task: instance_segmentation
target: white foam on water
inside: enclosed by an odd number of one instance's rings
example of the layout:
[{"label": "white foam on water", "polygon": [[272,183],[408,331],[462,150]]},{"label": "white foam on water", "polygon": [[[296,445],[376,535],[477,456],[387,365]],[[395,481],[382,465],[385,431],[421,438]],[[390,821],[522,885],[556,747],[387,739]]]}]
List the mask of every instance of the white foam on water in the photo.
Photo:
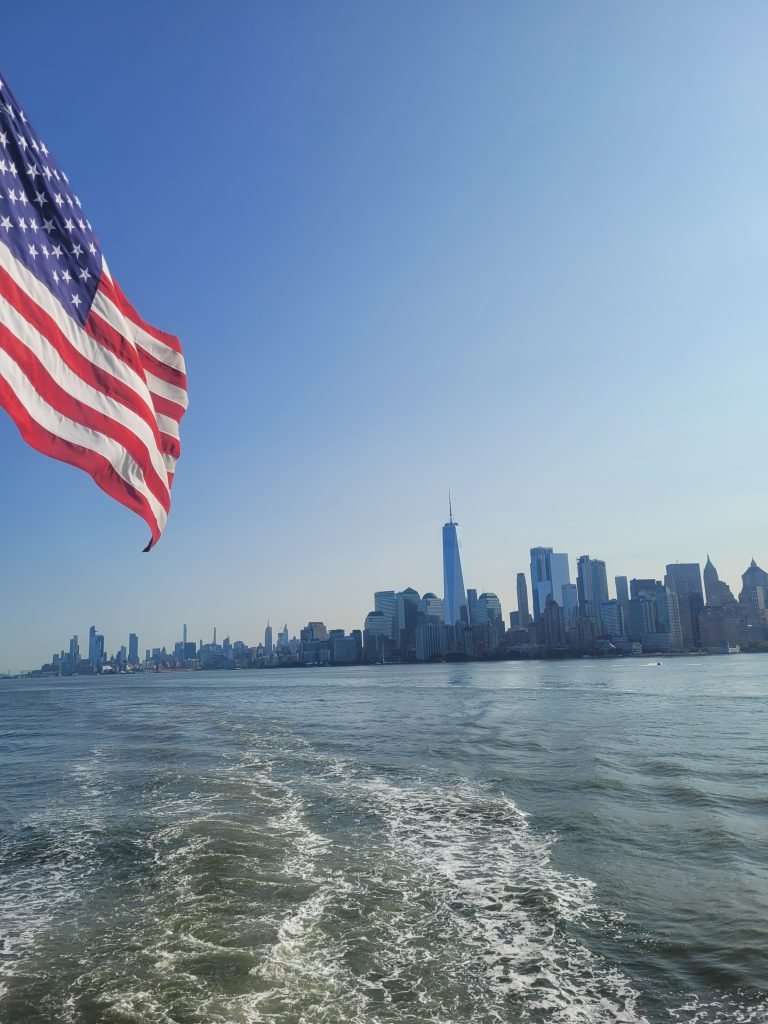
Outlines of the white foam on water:
[{"label": "white foam on water", "polygon": [[750,1004],[746,1002],[737,1002],[731,995],[723,994],[721,998],[710,1001],[702,1001],[695,997],[680,1006],[669,1011],[670,1019],[674,1024],[768,1024],[768,992],[762,997],[762,1005]]},{"label": "white foam on water", "polygon": [[[90,785],[102,768],[103,752],[96,746],[89,756],[73,765],[71,771],[73,788],[67,791],[67,802],[30,815],[6,836],[0,847],[0,862],[8,865],[0,890],[0,1001],[7,995],[11,981],[23,965],[25,956],[33,949],[40,936],[63,911],[81,901],[87,888],[87,878],[93,869],[93,847],[103,821],[101,810],[93,798],[100,792]],[[87,800],[85,810],[77,802]]]},{"label": "white foam on water", "polygon": [[[438,941],[447,917],[452,922],[455,964],[443,963],[443,969],[465,975],[466,985],[476,985],[486,1013],[506,1020],[512,1004],[521,1012],[534,1012],[547,1021],[636,1024],[645,1020],[636,1007],[638,994],[623,974],[602,960],[569,932],[569,925],[606,924],[606,917],[596,902],[593,882],[566,874],[553,867],[551,856],[555,837],[536,834],[525,815],[513,802],[476,784],[442,785],[420,780],[401,785],[384,778],[350,773],[343,783],[354,800],[380,815],[387,831],[387,849],[381,853],[402,869],[402,898],[406,905],[422,892],[428,895],[421,918],[411,916],[410,931],[403,934],[388,960],[388,978],[398,977],[398,963],[408,963],[409,946],[424,962],[423,945]],[[330,777],[341,778],[337,764]]]},{"label": "white foam on water", "polygon": [[[513,801],[490,786],[456,779],[389,775],[316,752],[306,742],[270,724],[262,735],[237,729],[241,750],[193,779],[161,774],[147,791],[144,834],[133,839],[145,852],[140,871],[106,872],[108,914],[90,929],[90,898],[98,899],[88,875],[98,867],[100,812],[109,808],[115,791],[94,760],[75,770],[82,800],[57,831],[67,855],[31,865],[27,878],[41,887],[31,913],[26,890],[19,888],[18,962],[56,918],[79,914],[81,972],[58,994],[52,1018],[63,1024],[81,1024],[83,999],[96,1003],[105,1024],[386,1024],[648,1024],[638,1007],[639,994],[624,973],[588,947],[589,933],[615,935],[622,919],[601,907],[594,883],[558,869],[553,859],[557,836],[542,834]],[[672,1024],[766,1024],[760,1009],[735,1007],[724,998],[720,1003],[689,1002],[669,1012]],[[53,808],[44,825],[52,830],[59,810]],[[91,827],[82,829],[84,807],[91,813]]]}]

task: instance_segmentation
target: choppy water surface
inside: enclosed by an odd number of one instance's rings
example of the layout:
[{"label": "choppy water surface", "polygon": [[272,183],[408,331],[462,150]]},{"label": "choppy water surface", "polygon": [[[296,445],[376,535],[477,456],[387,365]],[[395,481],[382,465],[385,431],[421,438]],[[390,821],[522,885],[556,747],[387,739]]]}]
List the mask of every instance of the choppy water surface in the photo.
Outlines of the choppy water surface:
[{"label": "choppy water surface", "polygon": [[66,1022],[342,1024],[400,1022],[681,1022],[768,1022],[768,657],[669,660],[660,667],[636,661],[440,666],[231,673],[0,684],[0,1020],[9,1024]]}]

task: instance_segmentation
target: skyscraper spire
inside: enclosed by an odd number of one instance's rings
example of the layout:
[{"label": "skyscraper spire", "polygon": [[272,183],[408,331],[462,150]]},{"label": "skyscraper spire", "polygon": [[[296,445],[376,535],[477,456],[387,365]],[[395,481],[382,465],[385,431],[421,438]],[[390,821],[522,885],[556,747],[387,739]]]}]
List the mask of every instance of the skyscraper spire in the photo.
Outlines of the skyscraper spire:
[{"label": "skyscraper spire", "polygon": [[461,544],[458,524],[453,521],[451,501],[449,496],[449,522],[444,525],[442,533],[443,547],[444,595],[444,620],[447,625],[453,626],[459,623],[469,624],[469,615],[466,591],[464,585],[461,561]]}]

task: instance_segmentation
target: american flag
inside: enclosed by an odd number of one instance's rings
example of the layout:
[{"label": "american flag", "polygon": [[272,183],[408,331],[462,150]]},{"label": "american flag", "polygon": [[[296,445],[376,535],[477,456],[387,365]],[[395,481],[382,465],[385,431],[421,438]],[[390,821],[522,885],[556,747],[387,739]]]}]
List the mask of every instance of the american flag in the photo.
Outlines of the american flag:
[{"label": "american flag", "polygon": [[0,74],[0,405],[8,411],[26,442],[44,454],[84,469],[106,493],[139,514],[148,524],[152,535],[147,550],[161,537],[170,506],[170,489],[179,453],[179,424],[188,403],[185,367],[178,339],[149,325],[138,314],[109,273],[97,237],[70,182],[20,108],[5,79]]}]

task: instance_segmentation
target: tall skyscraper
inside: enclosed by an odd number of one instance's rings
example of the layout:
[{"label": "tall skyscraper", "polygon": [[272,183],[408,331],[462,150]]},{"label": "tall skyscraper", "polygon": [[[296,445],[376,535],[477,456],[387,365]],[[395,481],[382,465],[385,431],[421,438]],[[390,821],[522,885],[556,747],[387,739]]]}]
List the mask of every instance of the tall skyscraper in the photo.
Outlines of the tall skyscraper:
[{"label": "tall skyscraper", "polygon": [[95,625],[92,625],[89,630],[88,651],[88,660],[91,664],[95,664],[97,660],[97,653],[96,638],[97,634]]},{"label": "tall skyscraper", "polygon": [[132,665],[138,665],[139,661],[139,640],[138,635],[134,633],[129,633],[128,656],[128,663]]},{"label": "tall skyscraper", "polygon": [[700,563],[674,563],[666,565],[666,574],[664,583],[679,596],[692,593],[699,594],[703,598],[703,593]]},{"label": "tall skyscraper", "polygon": [[765,625],[768,621],[768,574],[758,566],[753,557],[749,566],[742,575],[742,589],[739,596],[739,603],[745,611],[751,624]]},{"label": "tall skyscraper", "polygon": [[526,627],[530,622],[530,614],[526,578],[524,572],[519,572],[516,577],[517,591],[517,600],[519,616],[519,626]]},{"label": "tall skyscraper", "polygon": [[677,595],[667,585],[659,588],[655,599],[656,607],[657,628],[667,641],[660,649],[671,651],[679,651],[683,649],[683,635]]},{"label": "tall skyscraper", "polygon": [[269,620],[265,630],[264,646],[266,655],[271,655],[273,652],[273,631]]},{"label": "tall skyscraper", "polygon": [[616,598],[621,605],[626,605],[630,600],[628,580],[627,576],[616,576],[615,578]]},{"label": "tall skyscraper", "polygon": [[622,607],[617,599],[601,602],[600,613],[601,630],[604,635],[612,638],[624,636],[624,619]]},{"label": "tall skyscraper", "polygon": [[545,606],[542,616],[543,636],[542,638],[546,646],[561,646],[565,644],[566,640],[565,630],[562,607],[550,594],[546,600]]},{"label": "tall skyscraper", "polygon": [[500,625],[503,621],[503,614],[500,600],[496,594],[491,592],[483,592],[478,599],[478,607],[480,622]]},{"label": "tall skyscraper", "polygon": [[699,614],[704,606],[704,597],[702,583],[700,563],[674,563],[666,565],[665,585],[678,597],[678,607],[684,648],[698,647],[700,643],[700,634],[698,620]]},{"label": "tall skyscraper", "polygon": [[537,621],[543,611],[547,596],[551,595],[551,573],[549,561],[554,549],[543,547],[537,547],[530,550],[531,560],[530,564],[531,586],[534,617]]},{"label": "tall skyscraper", "polygon": [[561,608],[563,603],[562,587],[571,583],[567,553],[555,553],[552,548],[538,547],[530,550],[531,560],[531,578],[534,616],[537,620],[544,609],[547,597],[551,596]]},{"label": "tall skyscraper", "polygon": [[574,627],[578,618],[578,589],[576,584],[569,583],[561,586],[564,624],[566,630]]},{"label": "tall skyscraper", "polygon": [[604,561],[584,555],[579,557],[577,565],[577,585],[580,616],[594,620],[599,634],[601,630],[600,608],[601,604],[609,600],[606,567]]},{"label": "tall skyscraper", "polygon": [[408,652],[415,651],[415,637],[420,601],[419,593],[412,588],[407,588],[396,595],[397,632],[395,638],[400,647],[402,656],[406,657]]},{"label": "tall skyscraper", "polygon": [[449,497],[449,522],[444,525],[442,532],[444,588],[444,605],[445,623],[450,626],[469,623],[469,615],[461,562],[461,542],[458,523],[454,522]]},{"label": "tall skyscraper", "polygon": [[389,628],[389,638],[394,640],[397,630],[397,608],[396,595],[394,591],[380,591],[374,593],[374,610],[383,614],[388,622]]}]

